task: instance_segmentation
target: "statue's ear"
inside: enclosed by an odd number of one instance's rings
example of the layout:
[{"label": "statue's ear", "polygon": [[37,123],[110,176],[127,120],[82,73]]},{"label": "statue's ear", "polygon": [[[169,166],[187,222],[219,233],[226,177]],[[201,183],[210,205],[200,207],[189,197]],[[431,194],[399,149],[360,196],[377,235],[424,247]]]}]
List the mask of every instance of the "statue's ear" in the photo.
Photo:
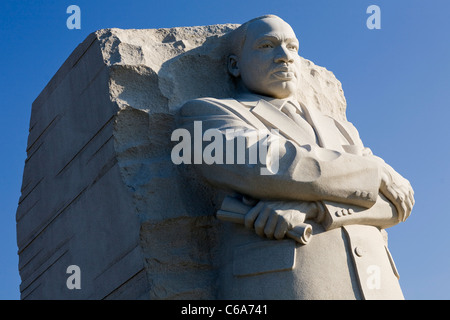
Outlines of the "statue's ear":
[{"label": "statue's ear", "polygon": [[227,64],[228,71],[232,76],[236,77],[236,78],[240,76],[240,72],[238,58],[236,55],[233,54],[228,57]]}]

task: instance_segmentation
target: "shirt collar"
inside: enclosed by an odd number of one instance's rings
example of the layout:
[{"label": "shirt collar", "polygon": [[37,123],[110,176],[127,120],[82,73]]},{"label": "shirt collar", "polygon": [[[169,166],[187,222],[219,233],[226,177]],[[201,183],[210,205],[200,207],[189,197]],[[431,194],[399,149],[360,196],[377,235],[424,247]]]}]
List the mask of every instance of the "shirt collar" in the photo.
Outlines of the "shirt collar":
[{"label": "shirt collar", "polygon": [[302,110],[299,103],[294,99],[279,99],[262,95],[251,93],[244,93],[237,96],[237,100],[250,105],[256,105],[255,101],[256,102],[262,99],[268,102],[273,105],[278,109],[281,110],[282,108],[288,101],[292,103],[298,110],[298,111],[302,112]]}]

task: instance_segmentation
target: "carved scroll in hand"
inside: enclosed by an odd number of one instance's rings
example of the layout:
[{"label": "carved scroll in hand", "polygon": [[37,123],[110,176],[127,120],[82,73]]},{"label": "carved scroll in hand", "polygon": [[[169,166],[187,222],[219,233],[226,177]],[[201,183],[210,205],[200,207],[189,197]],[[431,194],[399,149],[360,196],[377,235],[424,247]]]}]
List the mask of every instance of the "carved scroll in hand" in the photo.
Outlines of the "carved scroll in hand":
[{"label": "carved scroll in hand", "polygon": [[[221,220],[241,224],[245,224],[246,215],[256,207],[246,204],[239,199],[228,196],[224,200],[221,207],[217,212],[216,216]],[[298,222],[293,225],[286,231],[285,236],[294,240],[301,244],[305,245],[311,240],[312,234],[312,226],[303,222]],[[302,221],[307,216],[303,213],[296,210],[290,210],[295,212],[296,215],[302,216]]]}]

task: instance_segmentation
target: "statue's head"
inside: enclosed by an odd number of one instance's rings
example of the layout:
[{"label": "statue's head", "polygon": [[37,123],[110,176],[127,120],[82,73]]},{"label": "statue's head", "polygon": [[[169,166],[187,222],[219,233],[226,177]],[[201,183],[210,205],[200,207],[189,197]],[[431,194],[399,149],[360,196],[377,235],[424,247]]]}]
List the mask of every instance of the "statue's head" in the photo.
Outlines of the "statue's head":
[{"label": "statue's head", "polygon": [[237,80],[240,88],[254,93],[282,99],[294,96],[297,89],[299,73],[300,59],[298,53],[299,43],[293,30],[285,21],[278,17],[273,15],[266,15],[251,20],[243,24],[238,28],[230,33],[231,51],[228,57],[227,65],[229,73]]}]

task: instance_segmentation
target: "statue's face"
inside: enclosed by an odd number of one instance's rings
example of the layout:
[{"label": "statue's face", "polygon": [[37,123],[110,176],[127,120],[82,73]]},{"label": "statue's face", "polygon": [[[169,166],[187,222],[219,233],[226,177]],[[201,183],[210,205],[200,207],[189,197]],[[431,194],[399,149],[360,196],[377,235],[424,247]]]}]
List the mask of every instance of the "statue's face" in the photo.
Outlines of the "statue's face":
[{"label": "statue's face", "polygon": [[280,99],[291,97],[295,94],[298,82],[300,59],[298,52],[299,43],[293,30],[290,25],[280,19],[272,18],[265,18],[251,23],[248,27],[246,39],[239,57],[237,57],[237,65],[239,69],[239,74],[245,87],[252,92]]}]

